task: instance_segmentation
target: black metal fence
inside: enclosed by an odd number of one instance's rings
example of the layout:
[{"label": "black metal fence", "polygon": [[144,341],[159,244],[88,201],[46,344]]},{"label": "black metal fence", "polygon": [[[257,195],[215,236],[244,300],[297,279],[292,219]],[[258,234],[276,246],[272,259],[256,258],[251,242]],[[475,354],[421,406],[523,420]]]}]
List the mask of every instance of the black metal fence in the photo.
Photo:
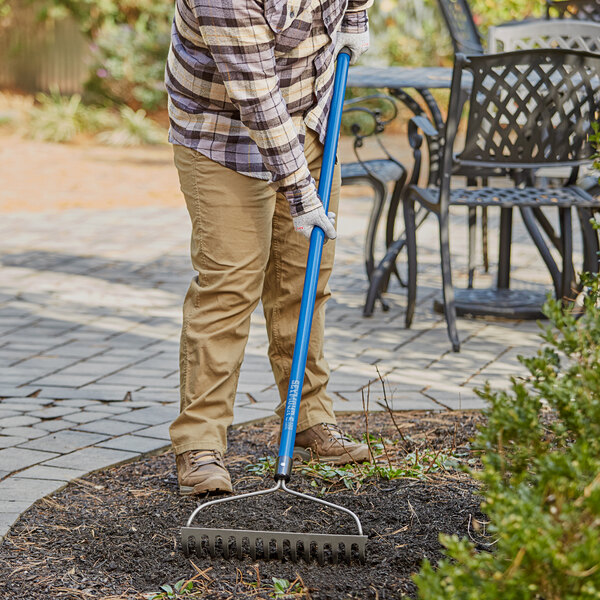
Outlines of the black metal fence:
[{"label": "black metal fence", "polygon": [[30,93],[58,88],[62,94],[80,93],[87,74],[89,53],[88,44],[75,23],[67,18],[56,21],[50,20],[43,22],[38,21],[33,7],[14,8],[8,26],[0,29],[0,89],[17,90]]}]

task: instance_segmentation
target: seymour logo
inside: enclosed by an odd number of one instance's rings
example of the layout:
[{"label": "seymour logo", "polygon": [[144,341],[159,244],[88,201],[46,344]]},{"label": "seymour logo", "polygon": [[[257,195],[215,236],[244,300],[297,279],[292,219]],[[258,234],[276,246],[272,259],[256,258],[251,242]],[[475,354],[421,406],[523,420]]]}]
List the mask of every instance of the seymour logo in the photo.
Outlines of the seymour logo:
[{"label": "seymour logo", "polygon": [[290,430],[294,429],[294,424],[296,409],[296,405],[298,401],[298,396],[300,385],[300,380],[291,380],[287,396],[286,407],[285,428]]}]

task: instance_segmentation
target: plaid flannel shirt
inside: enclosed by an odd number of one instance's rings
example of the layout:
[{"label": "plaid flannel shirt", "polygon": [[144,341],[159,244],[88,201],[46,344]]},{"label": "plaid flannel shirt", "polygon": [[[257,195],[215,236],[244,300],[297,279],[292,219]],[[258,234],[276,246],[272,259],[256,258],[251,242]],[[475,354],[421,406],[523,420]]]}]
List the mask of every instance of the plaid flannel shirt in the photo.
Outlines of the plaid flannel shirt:
[{"label": "plaid flannel shirt", "polygon": [[361,33],[368,29],[367,9],[374,0],[177,0],[165,78],[169,95],[170,141],[196,150],[211,159],[242,174],[270,181],[290,202],[292,215],[304,214],[320,205],[303,151],[306,126],[324,139],[334,75],[334,42],[338,31]]}]

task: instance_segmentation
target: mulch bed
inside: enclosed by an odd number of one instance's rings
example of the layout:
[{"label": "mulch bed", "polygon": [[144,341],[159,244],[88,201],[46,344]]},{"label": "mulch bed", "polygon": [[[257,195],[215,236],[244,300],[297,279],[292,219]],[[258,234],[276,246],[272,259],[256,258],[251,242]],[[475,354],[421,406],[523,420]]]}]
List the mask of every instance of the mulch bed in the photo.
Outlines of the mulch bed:
[{"label": "mulch bed", "polygon": [[[480,533],[474,533],[474,524],[484,521],[476,482],[454,469],[427,474],[423,477],[387,480],[371,477],[354,490],[338,482],[332,483],[305,475],[295,474],[290,487],[310,494],[323,493],[325,499],[356,511],[368,536],[366,564],[325,565],[272,561],[199,557],[185,558],[178,547],[178,533],[198,502],[178,495],[173,456],[169,452],[103,471],[75,481],[61,491],[37,503],[20,518],[0,548],[0,599],[142,599],[160,591],[161,585],[196,576],[193,595],[183,597],[221,599],[274,598],[273,577],[299,581],[303,593],[276,597],[324,599],[362,598],[389,599],[417,595],[410,576],[418,571],[424,557],[435,563],[442,557],[439,533],[481,538]],[[230,528],[347,533],[354,533],[352,522],[337,513],[278,494],[216,507],[201,521],[204,525]],[[369,420],[369,430],[377,436],[399,440],[398,424],[405,441],[387,449],[393,460],[409,452],[439,451],[469,457],[469,442],[483,418],[476,412],[456,411],[443,413],[395,413],[395,425],[388,414],[373,414]],[[247,469],[261,457],[277,454],[275,420],[231,431],[227,461],[237,494],[272,486],[269,475],[258,476]],[[341,417],[341,426],[358,437],[365,430],[363,415]]]}]

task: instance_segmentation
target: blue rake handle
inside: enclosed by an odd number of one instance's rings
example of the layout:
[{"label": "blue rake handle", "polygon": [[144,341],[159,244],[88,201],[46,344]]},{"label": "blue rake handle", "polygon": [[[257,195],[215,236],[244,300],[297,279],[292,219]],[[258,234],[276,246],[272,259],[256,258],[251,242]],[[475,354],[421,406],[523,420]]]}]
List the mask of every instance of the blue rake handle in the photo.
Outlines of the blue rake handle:
[{"label": "blue rake handle", "polygon": [[[324,241],[324,232],[320,227],[314,227],[311,236],[297,330],[290,376],[276,472],[274,477],[276,481],[290,479],[293,463],[292,457],[295,439],[311,329]],[[326,212],[328,211],[343,107],[350,56],[345,48],[338,54],[334,85],[328,122],[318,189],[318,193]]]}]

